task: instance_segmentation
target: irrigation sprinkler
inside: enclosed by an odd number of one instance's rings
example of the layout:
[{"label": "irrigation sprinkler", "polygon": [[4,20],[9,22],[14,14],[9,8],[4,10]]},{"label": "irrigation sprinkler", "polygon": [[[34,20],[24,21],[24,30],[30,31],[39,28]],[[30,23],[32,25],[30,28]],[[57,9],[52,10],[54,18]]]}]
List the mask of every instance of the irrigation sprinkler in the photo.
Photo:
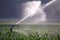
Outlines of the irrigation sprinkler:
[{"label": "irrigation sprinkler", "polygon": [[10,32],[12,32],[13,28],[15,25],[11,25]]},{"label": "irrigation sprinkler", "polygon": [[[32,12],[32,13],[30,12],[29,14],[20,20],[17,23],[15,23],[16,24],[11,26],[11,28],[10,28],[10,32],[12,32],[13,28],[15,26],[17,25],[26,19],[27,19],[28,17],[33,16],[35,14],[35,12]],[[46,7],[49,6],[51,3],[55,2],[56,0],[52,0],[52,1],[50,1],[50,2],[42,6],[44,10]],[[32,11],[34,10],[35,11],[34,9]],[[41,1],[40,1],[41,2]],[[38,5],[38,4],[37,4]],[[31,10],[30,10],[31,11]],[[33,14],[33,15],[32,15]]]},{"label": "irrigation sprinkler", "polygon": [[[34,4],[36,7],[34,8],[34,6],[32,7],[32,9],[31,8],[29,8],[29,11],[27,9],[28,15],[21,19],[21,20],[18,21],[17,23],[15,23],[15,25],[11,25],[10,32],[9,32],[9,40],[11,40],[10,37],[13,30],[13,27],[14,27],[29,17],[35,15],[36,12],[37,10],[38,9],[40,4],[39,3],[41,3],[41,1],[38,1],[37,4]],[[50,2],[42,6],[43,10],[52,3],[53,3],[55,0],[50,1]],[[30,5],[31,7],[32,5]],[[29,7],[29,6],[26,6]],[[34,2],[35,3],[35,2]],[[29,4],[28,4],[29,5]],[[30,12],[29,12],[30,11]]]}]

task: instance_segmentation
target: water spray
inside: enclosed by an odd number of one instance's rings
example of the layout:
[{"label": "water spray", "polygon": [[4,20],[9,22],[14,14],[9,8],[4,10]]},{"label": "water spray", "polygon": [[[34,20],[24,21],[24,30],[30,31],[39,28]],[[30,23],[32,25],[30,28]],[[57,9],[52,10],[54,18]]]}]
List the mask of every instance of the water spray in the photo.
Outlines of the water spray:
[{"label": "water spray", "polygon": [[[31,13],[26,16],[17,22],[16,25],[20,23],[29,17],[29,16],[33,16],[34,15],[37,10],[38,9],[34,9],[35,12],[34,12]],[[48,3],[42,6],[42,9],[44,9],[51,4],[57,0],[53,0]],[[37,1],[40,2],[42,1]],[[40,3],[39,5],[41,5]],[[38,7],[39,9],[39,6]],[[36,10],[36,11],[35,11],[35,10]],[[32,14],[33,14],[33,15],[32,15]]]},{"label": "water spray", "polygon": [[53,0],[48,3],[42,6],[43,10],[44,9],[57,0]]},{"label": "water spray", "polygon": [[[27,5],[23,7],[25,7],[23,11],[24,14],[25,12],[25,17],[20,20],[16,23],[16,25],[20,23],[29,17],[31,17],[36,13],[39,8],[40,4],[41,6],[41,1],[29,1],[31,2],[26,2],[26,4],[24,5]],[[23,14],[23,16],[24,16],[24,15]]]},{"label": "water spray", "polygon": [[[25,17],[20,20],[18,22],[16,22],[16,24],[11,26],[10,30],[12,32],[12,29],[15,25],[17,25],[29,17],[29,16],[33,16],[36,12],[39,7],[38,5],[41,5],[39,4],[41,1],[38,1],[39,3],[37,5],[38,6],[37,8],[35,7],[36,9],[34,9],[31,7],[32,8],[32,10],[30,10],[29,8],[27,10],[29,9],[29,10],[32,11],[29,13],[29,11],[28,11],[28,15],[25,16]],[[55,2],[55,0],[53,0],[48,3],[42,6],[43,9],[44,9],[52,3]],[[31,5],[30,5],[31,6]],[[36,5],[35,5],[36,6]]]}]

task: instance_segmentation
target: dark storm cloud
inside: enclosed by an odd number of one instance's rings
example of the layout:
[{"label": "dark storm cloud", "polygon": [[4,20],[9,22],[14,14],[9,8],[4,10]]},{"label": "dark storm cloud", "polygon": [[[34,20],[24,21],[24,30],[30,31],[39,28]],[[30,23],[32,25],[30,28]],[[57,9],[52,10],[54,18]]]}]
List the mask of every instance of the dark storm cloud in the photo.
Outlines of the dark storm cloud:
[{"label": "dark storm cloud", "polygon": [[0,18],[13,18],[17,17],[16,10],[16,1],[14,0],[0,0]]},{"label": "dark storm cloud", "polygon": [[50,5],[46,8],[45,7],[45,11],[47,15],[47,20],[50,21],[60,21],[60,0],[56,0],[55,2]]},{"label": "dark storm cloud", "polygon": [[[0,18],[21,18],[22,12],[21,14],[22,9],[22,5],[20,4],[17,5],[17,9],[16,6],[16,4],[19,3],[21,3],[29,0],[19,0],[21,1],[17,0],[18,1],[14,0],[0,0]],[[45,7],[45,11],[47,15],[47,19],[50,20],[56,20],[54,21],[58,20],[59,22],[60,18],[60,0],[55,0],[57,1],[51,4],[51,5],[46,8]],[[44,4],[45,4],[49,2],[51,0],[41,0],[43,5]]]},{"label": "dark storm cloud", "polygon": [[[20,18],[22,14],[21,12],[22,10],[23,5],[22,7],[21,3],[28,1],[33,1],[31,0],[0,0],[0,18]],[[44,4],[50,1],[48,0],[41,0],[42,2],[42,4]],[[19,4],[17,7],[16,9],[16,4]]]}]

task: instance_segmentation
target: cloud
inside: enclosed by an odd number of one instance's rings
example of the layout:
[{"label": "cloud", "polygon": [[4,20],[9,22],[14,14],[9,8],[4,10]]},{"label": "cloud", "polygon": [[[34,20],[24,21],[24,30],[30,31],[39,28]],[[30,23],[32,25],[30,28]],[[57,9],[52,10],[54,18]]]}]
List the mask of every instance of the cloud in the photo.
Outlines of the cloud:
[{"label": "cloud", "polygon": [[45,7],[45,11],[47,15],[47,21],[59,21],[60,19],[60,0],[56,0],[55,2],[50,5],[46,8]]}]

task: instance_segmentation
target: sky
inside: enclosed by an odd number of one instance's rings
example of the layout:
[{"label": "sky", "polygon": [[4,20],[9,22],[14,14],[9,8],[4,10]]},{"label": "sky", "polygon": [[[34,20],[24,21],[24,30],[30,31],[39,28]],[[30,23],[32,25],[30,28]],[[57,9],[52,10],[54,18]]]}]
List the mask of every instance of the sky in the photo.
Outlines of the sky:
[{"label": "sky", "polygon": [[[17,13],[17,11],[16,4],[20,3],[20,4],[24,2],[25,1],[29,1],[27,0],[19,0],[21,1],[17,0],[18,1],[14,0],[0,0],[0,18],[21,18],[19,17],[23,14],[19,13]],[[45,0],[40,0],[42,1],[42,5],[43,4],[47,3],[48,0],[47,1]],[[23,9],[20,7],[20,9],[18,7],[18,10]],[[19,5],[21,6],[23,5]]]},{"label": "sky", "polygon": [[[20,16],[24,15],[22,13],[23,5],[20,4],[29,0],[19,0],[21,1],[17,0],[0,0],[0,19],[3,18],[17,18],[21,19],[22,17]],[[56,1],[44,9],[45,12],[47,16],[47,21],[60,21],[60,0],[56,0]],[[41,0],[42,4],[42,5],[47,3],[51,0]]]},{"label": "sky", "polygon": [[45,13],[46,11],[48,21],[60,21],[60,7],[59,3],[60,5],[60,0],[56,0],[55,2],[50,5],[46,8],[45,9]]}]

